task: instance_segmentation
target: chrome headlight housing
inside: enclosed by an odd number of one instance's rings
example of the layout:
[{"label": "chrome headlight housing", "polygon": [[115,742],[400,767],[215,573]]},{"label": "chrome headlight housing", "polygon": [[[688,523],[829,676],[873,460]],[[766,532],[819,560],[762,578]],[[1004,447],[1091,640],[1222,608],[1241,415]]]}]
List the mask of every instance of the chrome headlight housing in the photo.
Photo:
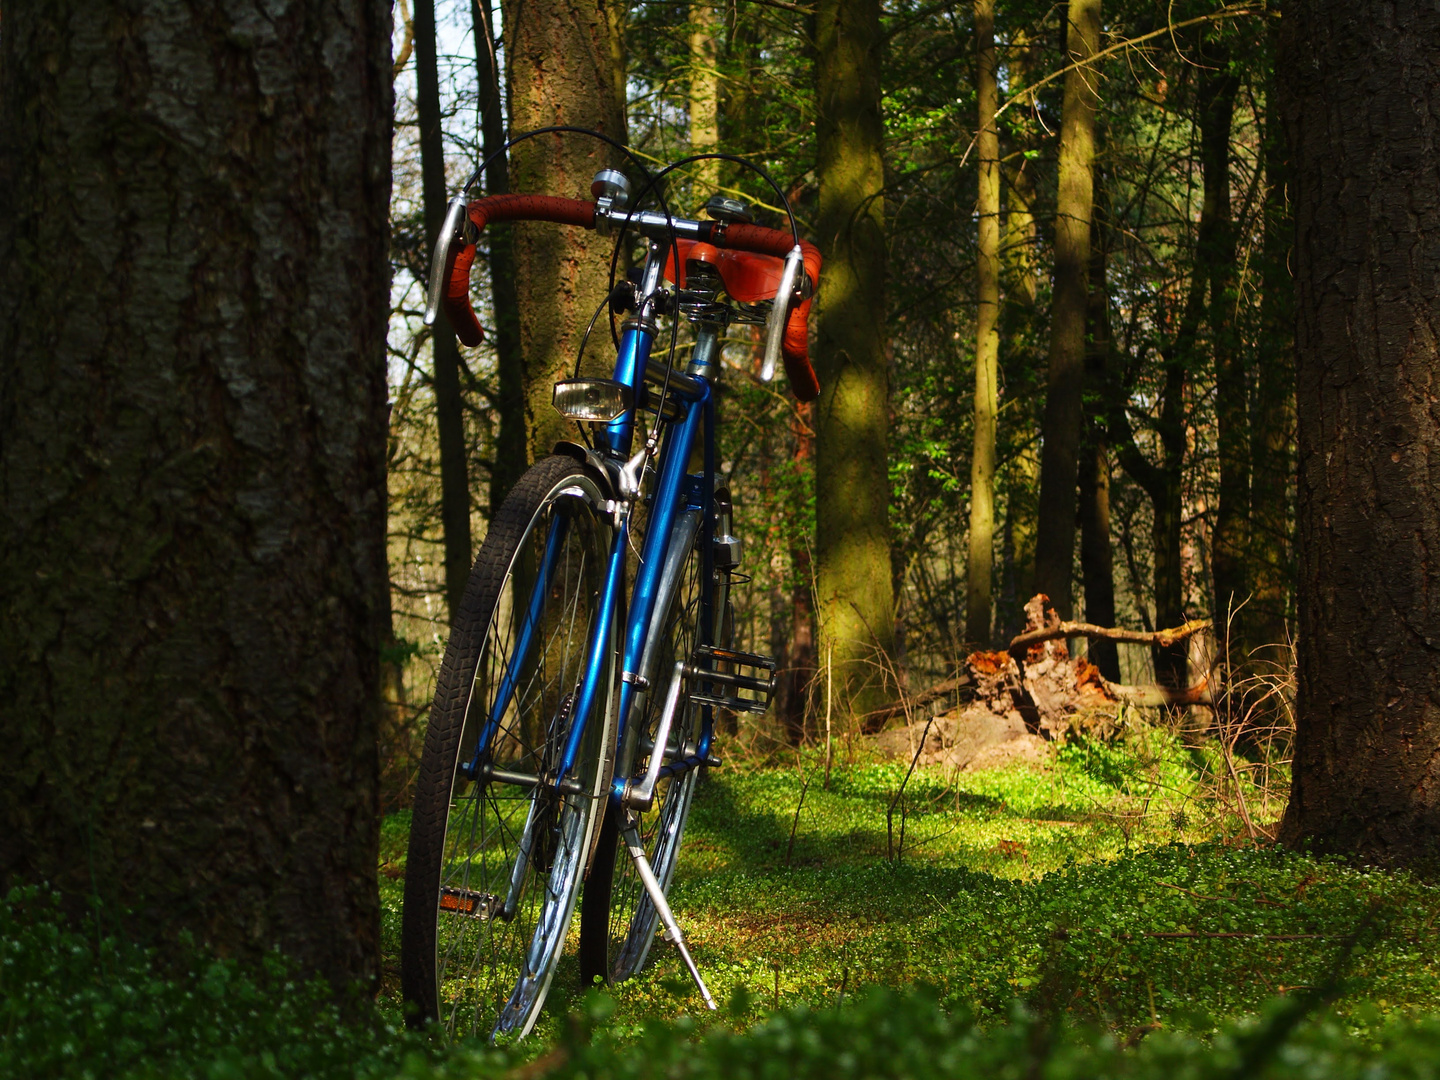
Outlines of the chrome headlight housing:
[{"label": "chrome headlight housing", "polygon": [[555,383],[552,401],[558,412],[572,420],[602,422],[614,421],[632,407],[633,395],[631,387],[616,380],[599,378],[582,378]]}]

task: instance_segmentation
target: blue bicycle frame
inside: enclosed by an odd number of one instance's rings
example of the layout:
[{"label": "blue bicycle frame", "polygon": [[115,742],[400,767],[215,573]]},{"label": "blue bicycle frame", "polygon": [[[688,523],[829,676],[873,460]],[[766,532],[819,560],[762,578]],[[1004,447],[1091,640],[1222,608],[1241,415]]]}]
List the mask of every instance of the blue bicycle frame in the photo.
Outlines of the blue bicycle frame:
[{"label": "blue bicycle frame", "polygon": [[[657,480],[649,497],[650,513],[625,628],[617,745],[623,745],[626,724],[639,684],[637,676],[656,603],[661,574],[679,515],[686,510],[700,511],[701,582],[698,645],[706,645],[713,625],[713,565],[715,445],[715,412],[711,383],[701,374],[673,380],[665,402],[657,402],[656,422],[665,426],[658,457]],[[561,789],[574,765],[598,696],[610,690],[602,683],[615,621],[620,616],[631,515],[626,513],[612,539],[598,612],[586,652],[586,666],[573,712],[575,718],[558,764],[541,782]],[[567,526],[566,517],[558,514],[550,524],[546,545],[511,662],[503,672],[472,760],[461,772],[475,778],[495,736],[529,654]],[[644,393],[645,374],[656,331],[654,323],[644,319],[627,321],[621,340],[613,379],[630,387],[636,406],[598,432],[598,447],[623,461],[632,451],[635,413]],[[701,738],[694,754],[666,766],[666,775],[677,775],[707,762],[713,735],[713,709],[703,705]],[[703,471],[688,473],[697,438],[701,439]],[[611,796],[618,799],[628,778],[616,776]],[[676,415],[666,420],[667,405]]]}]

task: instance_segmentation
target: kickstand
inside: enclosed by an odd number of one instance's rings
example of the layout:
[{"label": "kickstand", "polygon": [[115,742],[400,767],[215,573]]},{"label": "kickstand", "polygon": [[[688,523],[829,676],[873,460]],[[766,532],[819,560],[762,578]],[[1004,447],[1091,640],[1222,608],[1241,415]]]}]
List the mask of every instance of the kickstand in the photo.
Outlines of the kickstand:
[{"label": "kickstand", "polygon": [[647,857],[639,836],[636,817],[632,811],[627,811],[621,834],[629,853],[633,859],[644,887],[665,929],[664,937],[675,945],[689,973],[697,986],[708,1009],[717,1010],[716,1005],[684,941],[683,936]]}]

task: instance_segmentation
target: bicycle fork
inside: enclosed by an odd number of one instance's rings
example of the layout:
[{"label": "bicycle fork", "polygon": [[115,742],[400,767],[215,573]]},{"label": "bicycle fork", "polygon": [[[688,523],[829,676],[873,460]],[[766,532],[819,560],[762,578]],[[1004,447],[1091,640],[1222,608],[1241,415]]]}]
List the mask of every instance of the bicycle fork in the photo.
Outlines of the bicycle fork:
[{"label": "bicycle fork", "polygon": [[675,945],[690,975],[697,986],[708,1009],[715,1011],[717,1007],[685,943],[682,933],[647,857],[638,829],[638,819],[633,810],[626,809],[621,836],[630,855],[633,859],[643,885],[665,929],[664,938]]}]

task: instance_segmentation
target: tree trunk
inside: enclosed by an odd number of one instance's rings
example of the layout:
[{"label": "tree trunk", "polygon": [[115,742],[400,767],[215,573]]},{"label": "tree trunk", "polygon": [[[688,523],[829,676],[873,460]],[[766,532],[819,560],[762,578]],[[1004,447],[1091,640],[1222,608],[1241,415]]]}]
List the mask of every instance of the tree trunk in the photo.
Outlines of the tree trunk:
[{"label": "tree trunk", "polygon": [[[458,610],[470,572],[472,558],[467,450],[459,376],[460,358],[457,340],[442,319],[431,339],[433,363],[433,387],[438,431],[442,521],[447,609],[452,614]],[[427,251],[434,251],[444,219],[448,200],[438,83],[434,0],[415,0],[413,17],[417,107],[419,121],[424,215],[426,228]]]},{"label": "tree trunk", "polygon": [[1250,461],[1247,371],[1235,324],[1237,301],[1234,272],[1237,242],[1230,197],[1230,145],[1233,111],[1240,80],[1224,72],[1229,60],[1221,49],[1206,48],[1203,61],[1223,73],[1201,80],[1201,151],[1206,203],[1213,206],[1214,227],[1207,239],[1211,250],[1196,253],[1206,263],[1209,274],[1208,320],[1214,356],[1218,437],[1219,497],[1213,541],[1214,619],[1222,655],[1237,663],[1243,660],[1248,639],[1242,627],[1248,620],[1244,605],[1249,595],[1246,567],[1249,556]]},{"label": "tree trunk", "polygon": [[[1228,154],[1202,153],[1203,194],[1195,253],[1185,303],[1175,335],[1163,351],[1164,381],[1155,431],[1161,452],[1160,464],[1152,464],[1138,448],[1123,399],[1119,393],[1111,404],[1109,428],[1118,458],[1128,474],[1145,490],[1152,503],[1152,559],[1156,627],[1185,622],[1183,569],[1181,551],[1183,465],[1187,451],[1184,396],[1189,370],[1197,364],[1198,332],[1207,314],[1207,291],[1220,272],[1214,262],[1225,259],[1229,195],[1222,199],[1220,193],[1228,182]],[[1212,145],[1211,128],[1222,114],[1213,104],[1230,92],[1226,86],[1232,76],[1211,67],[1201,74],[1196,100],[1202,147]],[[1183,645],[1153,650],[1157,681],[1175,690],[1188,685],[1188,650]]]},{"label": "tree trunk", "polygon": [[1000,191],[999,141],[995,118],[998,102],[993,0],[977,0],[974,7],[977,39],[978,165],[977,320],[975,366],[974,419],[970,501],[966,638],[984,647],[991,643],[991,623],[998,355],[999,351]]},{"label": "tree trunk", "polygon": [[[513,232],[509,225],[487,227],[492,300],[494,305],[494,342],[497,372],[495,405],[497,428],[490,478],[489,504],[491,521],[526,467],[524,370],[519,324]],[[497,66],[490,0],[472,0],[472,22],[477,54],[477,74],[480,91],[482,151],[486,160],[497,154],[483,178],[486,194],[501,194],[509,191],[508,157],[501,152],[506,140]]]},{"label": "tree trunk", "polygon": [[7,5],[0,45],[0,611],[0,886],[47,881],[82,910],[94,900],[131,935],[173,948],[182,930],[227,954],[255,960],[277,946],[336,984],[376,977],[379,954],[377,756],[381,647],[388,629],[385,463],[391,93],[389,4],[296,2],[271,11],[196,9],[148,0],[125,3]]},{"label": "tree trunk", "polygon": [[887,435],[889,408],[885,323],[885,267],[883,135],[880,107],[880,33],[878,0],[820,0],[816,10],[818,240],[826,262],[819,302],[816,360],[822,391],[816,407],[817,603],[821,641],[818,655],[831,655],[839,708],[862,714],[883,704],[886,696],[884,672],[892,654],[894,610],[888,520]]},{"label": "tree trunk", "polygon": [[[1065,77],[1059,150],[1054,272],[1048,381],[1044,415],[1036,567],[1036,590],[1047,594],[1061,618],[1071,619],[1078,457],[1081,429],[1085,346],[1086,280],[1089,268],[1093,180],[1094,131],[1099,70],[1088,65],[1071,70]],[[1079,63],[1089,59],[1099,49],[1100,0],[1071,0],[1068,7],[1067,62]]]},{"label": "tree trunk", "polygon": [[1387,866],[1434,860],[1440,831],[1440,586],[1440,504],[1431,449],[1440,444],[1440,412],[1435,398],[1440,330],[1440,159],[1429,150],[1440,140],[1440,14],[1431,4],[1318,0],[1281,27],[1282,106],[1292,151],[1296,297],[1297,408],[1299,431],[1298,551],[1300,566],[1297,725],[1292,794],[1281,831],[1282,840]]},{"label": "tree trunk", "polygon": [[[1110,522],[1110,471],[1108,442],[1105,430],[1106,399],[1113,393],[1107,369],[1111,344],[1107,278],[1107,247],[1098,207],[1093,226],[1087,325],[1086,379],[1090,395],[1098,404],[1087,410],[1079,466],[1079,513],[1081,525],[1081,565],[1086,620],[1096,626],[1115,627],[1116,618]],[[1109,682],[1121,682],[1116,642],[1100,638],[1089,641],[1088,656]]]},{"label": "tree trunk", "polygon": [[[811,696],[810,685],[817,671],[814,643],[811,557],[808,546],[802,543],[792,543],[789,551],[791,574],[788,597],[780,592],[780,629],[783,640],[784,666],[776,693],[776,713],[790,743],[798,745],[810,732],[807,722]],[[814,438],[811,432],[813,404],[805,403],[799,405],[790,425],[795,447],[795,464],[802,469],[809,467],[814,455]],[[776,649],[775,656],[782,656],[781,649]]]},{"label": "tree trunk", "polygon": [[[1015,449],[1006,470],[1005,515],[1002,536],[1002,577],[998,616],[1002,639],[1009,640],[1025,626],[1024,604],[1033,596],[1039,484],[1037,393],[1037,354],[1032,345],[1037,323],[1037,248],[1039,237],[1034,211],[1036,192],[1033,164],[1025,157],[1033,134],[1012,109],[1010,126],[1016,137],[1003,169],[1008,191],[1002,253],[1005,270],[1003,317],[1004,345],[1001,356],[1008,423],[1012,430],[1007,440]],[[1007,63],[1012,95],[1028,84],[1035,51],[1022,32],[1013,37]]]},{"label": "tree trunk", "polygon": [[1294,486],[1294,363],[1293,283],[1290,271],[1293,228],[1287,195],[1286,148],[1277,100],[1278,87],[1268,87],[1263,146],[1265,181],[1259,350],[1254,423],[1251,433],[1251,614],[1248,622],[1250,645],[1260,659],[1283,664],[1290,660],[1288,619],[1294,574],[1291,545]]},{"label": "tree trunk", "polygon": [[[620,10],[612,3],[586,3],[575,0],[503,1],[511,124],[516,133],[551,125],[571,125],[598,131],[624,143],[623,78],[616,73]],[[560,416],[551,405],[552,384],[573,370],[587,324],[607,295],[612,240],[590,231],[544,223],[527,223],[514,226],[516,280],[525,371],[526,430],[531,460],[549,454],[557,440],[574,437],[574,424]],[[589,199],[594,173],[620,164],[617,153],[601,141],[569,133],[542,135],[512,148],[512,185],[517,192]],[[587,350],[583,367],[587,373],[608,375],[613,367],[608,335],[601,320]]]},{"label": "tree trunk", "polygon": [[[717,150],[719,141],[718,111],[719,105],[719,82],[717,40],[720,24],[717,10],[710,5],[699,3],[690,7],[691,31],[689,41],[691,71],[689,104],[690,148],[693,154],[712,153]],[[712,159],[698,163],[693,172],[696,181],[693,200],[697,207],[717,191],[720,183],[720,161]]]}]

